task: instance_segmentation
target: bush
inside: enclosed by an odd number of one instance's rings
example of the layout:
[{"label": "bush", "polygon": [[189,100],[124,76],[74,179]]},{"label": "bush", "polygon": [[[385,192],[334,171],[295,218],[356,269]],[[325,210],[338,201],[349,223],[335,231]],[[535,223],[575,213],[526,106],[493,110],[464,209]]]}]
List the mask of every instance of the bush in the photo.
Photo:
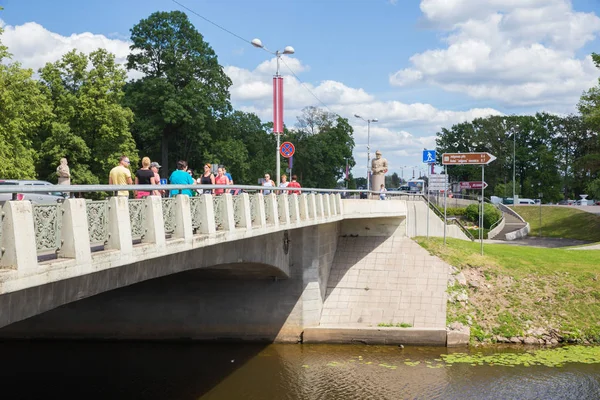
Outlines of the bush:
[{"label": "bush", "polygon": [[[484,215],[483,228],[488,229],[499,220],[501,220],[502,214],[496,207],[491,204],[485,203],[484,206]],[[479,221],[479,204],[470,204],[466,209],[465,214],[466,218],[472,222],[477,224]]]},{"label": "bush", "polygon": [[464,207],[447,207],[446,210],[447,215],[450,216],[464,216],[466,212],[466,208]]}]

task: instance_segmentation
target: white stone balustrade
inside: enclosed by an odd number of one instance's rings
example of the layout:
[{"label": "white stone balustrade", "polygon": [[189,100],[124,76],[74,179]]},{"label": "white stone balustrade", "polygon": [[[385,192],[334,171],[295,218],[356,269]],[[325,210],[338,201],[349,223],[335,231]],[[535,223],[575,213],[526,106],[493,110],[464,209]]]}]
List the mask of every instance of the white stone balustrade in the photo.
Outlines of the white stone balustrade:
[{"label": "white stone balustrade", "polygon": [[[0,270],[15,270],[21,273],[38,272],[40,267],[50,268],[65,263],[90,266],[95,263],[107,252],[118,252],[120,260],[140,261],[140,248],[151,247],[143,255],[165,255],[223,241],[271,233],[275,231],[289,229],[343,219],[340,195],[302,194],[271,194],[267,195],[243,193],[236,196],[225,194],[215,197],[207,193],[191,198],[183,194],[166,200],[154,195],[141,200],[129,200],[125,197],[112,197],[106,202],[92,202],[81,199],[69,199],[57,204],[54,213],[61,216],[60,224],[46,225],[34,222],[34,205],[26,201],[9,201],[4,204],[0,233],[2,252],[0,258]],[[56,249],[56,257],[46,261],[38,261],[45,256],[50,256],[52,252],[36,243],[41,235],[50,241],[60,243],[60,248]],[[92,247],[103,246],[92,253]],[[130,209],[130,203],[136,207]]]}]

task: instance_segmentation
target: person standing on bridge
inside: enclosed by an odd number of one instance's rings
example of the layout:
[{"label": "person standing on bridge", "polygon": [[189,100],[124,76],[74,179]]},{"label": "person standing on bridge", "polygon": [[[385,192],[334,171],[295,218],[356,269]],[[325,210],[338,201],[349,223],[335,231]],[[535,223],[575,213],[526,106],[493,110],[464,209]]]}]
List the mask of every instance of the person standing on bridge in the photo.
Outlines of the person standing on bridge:
[{"label": "person standing on bridge", "polygon": [[[135,177],[135,185],[156,185],[155,176],[154,172],[150,168],[151,163],[149,157],[143,157],[142,162],[142,167],[136,172]],[[134,191],[135,198],[138,199],[144,198],[150,195],[151,193],[150,189],[142,191],[143,190]]]},{"label": "person standing on bridge", "polygon": [[384,200],[386,199],[386,195],[387,189],[386,189],[384,184],[381,184],[380,189],[380,196],[379,194],[380,200]]},{"label": "person standing on bridge", "polygon": [[[187,170],[188,166],[187,161],[181,160],[177,162],[177,170],[172,173],[169,179],[170,183],[179,185],[184,184],[188,184],[192,185],[195,183],[193,178],[188,174]],[[194,196],[192,190],[188,189],[184,189],[180,190],[170,190],[170,197],[174,197],[178,194],[185,194],[190,197]]]},{"label": "person standing on bridge", "polygon": [[[270,187],[274,187],[275,185],[273,181],[271,179],[269,174],[265,174],[264,177],[264,179],[262,183],[262,186]],[[264,195],[268,195],[273,191],[269,190],[264,190],[263,193]]]},{"label": "person standing on bridge", "polygon": [[[220,166],[217,171],[217,175],[215,178],[215,184],[218,185],[228,185],[229,180],[224,174],[224,169]],[[215,189],[214,192],[215,195],[220,195],[224,193],[226,189]]]},{"label": "person standing on bridge", "polygon": [[[203,168],[204,170],[202,175],[198,178],[196,182],[197,184],[206,185],[214,185],[215,183],[215,177],[212,173],[211,171],[212,165],[208,163],[206,163]],[[203,193],[206,194],[212,194],[212,190],[210,189],[204,189]]]},{"label": "person standing on bridge", "polygon": [[[290,188],[301,188],[301,186],[299,182],[297,182],[297,175],[292,175],[292,181],[288,183],[287,187]],[[297,194],[297,195],[301,194],[301,191],[297,190],[291,190],[290,189],[289,194]]]},{"label": "person standing on bridge", "polygon": [[[130,168],[129,170],[130,162],[129,157],[122,155],[119,160],[119,165],[110,170],[109,177],[109,185],[118,185],[122,186],[126,185],[130,185],[133,183]],[[118,196],[124,196],[129,197],[129,191],[123,190],[117,193]]]}]

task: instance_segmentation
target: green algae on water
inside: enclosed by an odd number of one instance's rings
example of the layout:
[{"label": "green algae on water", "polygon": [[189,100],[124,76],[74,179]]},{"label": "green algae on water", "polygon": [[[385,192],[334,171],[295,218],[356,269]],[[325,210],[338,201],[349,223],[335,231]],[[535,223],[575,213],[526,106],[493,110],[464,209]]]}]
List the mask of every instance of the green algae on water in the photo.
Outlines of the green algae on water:
[{"label": "green algae on water", "polygon": [[534,366],[561,367],[566,363],[577,363],[596,364],[600,363],[600,347],[596,346],[565,346],[565,347],[550,349],[543,349],[521,353],[498,353],[490,355],[484,355],[480,353],[473,354],[459,353],[444,355],[440,355],[447,364],[453,364],[457,363],[475,365],[505,366],[510,367],[519,365],[526,367]]}]

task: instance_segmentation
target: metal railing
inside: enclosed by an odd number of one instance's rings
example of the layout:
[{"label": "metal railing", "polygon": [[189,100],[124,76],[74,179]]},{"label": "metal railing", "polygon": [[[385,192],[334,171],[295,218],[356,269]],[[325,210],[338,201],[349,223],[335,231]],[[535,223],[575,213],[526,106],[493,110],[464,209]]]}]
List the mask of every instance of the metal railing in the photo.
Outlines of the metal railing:
[{"label": "metal railing", "polygon": [[[433,210],[436,215],[443,221],[446,220],[446,225],[448,221],[452,221],[453,224],[457,225],[470,240],[474,241],[475,239],[471,232],[462,224],[458,218],[453,217],[449,218],[433,203],[429,202],[429,206],[431,210]],[[426,202],[427,199],[425,197],[424,200]]]}]

